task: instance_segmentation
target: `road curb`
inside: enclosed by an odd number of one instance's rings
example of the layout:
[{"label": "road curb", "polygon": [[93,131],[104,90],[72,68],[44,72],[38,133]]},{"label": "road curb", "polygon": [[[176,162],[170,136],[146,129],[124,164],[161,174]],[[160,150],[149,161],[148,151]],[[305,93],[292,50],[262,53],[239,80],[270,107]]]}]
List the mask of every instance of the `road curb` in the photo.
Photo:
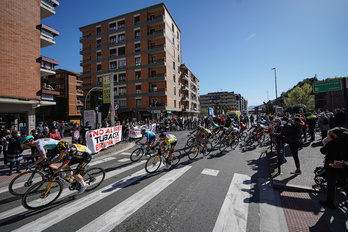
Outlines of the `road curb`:
[{"label": "road curb", "polygon": [[297,185],[287,184],[279,181],[273,180],[272,183],[273,188],[278,189],[289,191],[302,192],[322,193],[325,192],[321,190],[317,190],[309,187]]}]

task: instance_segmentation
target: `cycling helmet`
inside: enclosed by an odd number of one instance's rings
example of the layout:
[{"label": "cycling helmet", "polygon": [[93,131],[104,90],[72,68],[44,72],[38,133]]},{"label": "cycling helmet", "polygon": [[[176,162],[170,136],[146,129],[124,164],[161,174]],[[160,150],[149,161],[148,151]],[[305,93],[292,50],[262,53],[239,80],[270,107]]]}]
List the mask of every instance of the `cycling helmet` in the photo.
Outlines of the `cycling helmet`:
[{"label": "cycling helmet", "polygon": [[20,140],[20,144],[23,145],[24,145],[32,141],[33,139],[34,141],[34,137],[32,136],[27,136],[25,137]]},{"label": "cycling helmet", "polygon": [[165,139],[164,138],[166,137],[166,133],[162,132],[161,132],[159,136],[159,138]]},{"label": "cycling helmet", "polygon": [[202,126],[201,125],[197,125],[196,128],[196,130],[198,130],[202,128]]},{"label": "cycling helmet", "polygon": [[141,132],[143,135],[146,131],[146,129],[144,128],[143,129],[142,127]]},{"label": "cycling helmet", "polygon": [[60,151],[64,151],[68,150],[69,146],[69,143],[65,141],[60,141],[57,145],[57,149]]}]

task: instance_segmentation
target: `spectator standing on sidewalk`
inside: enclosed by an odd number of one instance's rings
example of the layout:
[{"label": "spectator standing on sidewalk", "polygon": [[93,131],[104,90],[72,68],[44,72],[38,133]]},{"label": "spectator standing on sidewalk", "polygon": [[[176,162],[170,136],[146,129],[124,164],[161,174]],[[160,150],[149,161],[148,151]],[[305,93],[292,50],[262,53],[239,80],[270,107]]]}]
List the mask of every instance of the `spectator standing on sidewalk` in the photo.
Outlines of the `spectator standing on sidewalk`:
[{"label": "spectator standing on sidewalk", "polygon": [[346,121],[345,116],[346,118],[345,113],[346,112],[342,109],[343,110],[339,109],[336,109],[336,113],[335,116],[337,120],[337,125],[338,127],[342,127],[346,128]]},{"label": "spectator standing on sidewalk", "polygon": [[336,127],[337,127],[337,120],[332,112],[329,112],[328,115],[329,119],[330,129],[332,129]]},{"label": "spectator standing on sidewalk", "polygon": [[327,132],[330,128],[329,119],[324,111],[323,113],[322,111],[321,116],[318,120],[318,125],[321,131],[321,134],[322,140],[326,138],[327,136]]},{"label": "spectator standing on sidewalk", "polygon": [[293,173],[297,175],[301,174],[299,157],[298,156],[299,144],[300,146],[299,140],[301,137],[301,127],[303,123],[300,118],[295,118],[293,122],[284,117],[282,120],[282,124],[284,125],[283,131],[282,129],[281,135],[285,138],[286,143],[288,143],[293,157],[295,162],[296,167],[296,171]]},{"label": "spectator standing on sidewalk", "polygon": [[47,137],[55,140],[61,140],[61,136],[59,130],[58,132],[58,128],[57,126],[53,126],[50,132]]},{"label": "spectator standing on sidewalk", "polygon": [[338,181],[348,197],[348,184],[347,180],[348,176],[348,171],[344,168],[334,168],[330,165],[337,161],[343,161],[347,162],[348,158],[348,140],[347,135],[344,134],[348,132],[348,130],[342,127],[336,127],[329,131],[328,135],[326,139],[326,145],[320,149],[320,152],[325,155],[324,167],[326,171],[327,187],[327,199],[324,201],[320,201],[321,205],[332,209],[336,208],[334,203],[335,199],[336,191],[336,184]]},{"label": "spectator standing on sidewalk", "polygon": [[72,143],[79,144],[80,142],[80,131],[79,126],[76,122],[73,126],[72,135]]},{"label": "spectator standing on sidewalk", "polygon": [[276,118],[274,123],[275,127],[274,131],[272,134],[273,137],[274,135],[274,140],[276,144],[276,148],[278,159],[279,164],[282,164],[287,162],[286,158],[285,157],[285,143],[284,139],[281,135],[283,128],[284,127],[279,118]]},{"label": "spectator standing on sidewalk", "polygon": [[308,128],[311,138],[310,137],[310,142],[314,141],[315,139],[315,127],[317,118],[314,114],[310,113],[308,113],[306,118],[306,122],[308,126]]},{"label": "spectator standing on sidewalk", "polygon": [[86,145],[86,133],[92,130],[93,130],[89,121],[88,120],[85,124],[85,125],[81,130],[81,143],[84,145]]},{"label": "spectator standing on sidewalk", "polygon": [[9,141],[9,144],[7,157],[10,164],[9,174],[7,175],[11,176],[13,168],[15,165],[16,163],[17,173],[21,173],[20,168],[20,162],[23,158],[23,153],[22,155],[23,150],[21,146],[20,142],[22,138],[20,132],[21,131],[14,130],[11,134],[12,136]]},{"label": "spectator standing on sidewalk", "polygon": [[5,168],[9,167],[7,165],[7,160],[8,162],[7,158],[8,152],[9,141],[11,137],[11,133],[10,130],[7,129],[5,132],[5,134],[1,139],[2,148],[4,156],[4,166]]}]

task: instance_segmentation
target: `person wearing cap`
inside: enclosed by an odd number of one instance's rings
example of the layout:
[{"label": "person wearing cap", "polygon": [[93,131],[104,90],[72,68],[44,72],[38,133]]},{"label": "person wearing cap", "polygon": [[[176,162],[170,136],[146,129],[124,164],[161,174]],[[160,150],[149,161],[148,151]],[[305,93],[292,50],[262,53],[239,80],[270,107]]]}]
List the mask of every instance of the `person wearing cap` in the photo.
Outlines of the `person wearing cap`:
[{"label": "person wearing cap", "polygon": [[57,126],[53,126],[50,132],[47,137],[55,140],[61,140],[61,136],[59,130],[58,132],[58,128]]},{"label": "person wearing cap", "polygon": [[285,116],[282,120],[282,125],[283,123],[284,127],[281,133],[281,134],[285,139],[286,143],[288,143],[293,157],[295,162],[296,168],[294,174],[298,175],[301,174],[300,166],[300,162],[298,156],[298,152],[300,143],[299,141],[301,137],[301,127],[303,123],[300,118],[296,117],[293,122],[286,117]]}]

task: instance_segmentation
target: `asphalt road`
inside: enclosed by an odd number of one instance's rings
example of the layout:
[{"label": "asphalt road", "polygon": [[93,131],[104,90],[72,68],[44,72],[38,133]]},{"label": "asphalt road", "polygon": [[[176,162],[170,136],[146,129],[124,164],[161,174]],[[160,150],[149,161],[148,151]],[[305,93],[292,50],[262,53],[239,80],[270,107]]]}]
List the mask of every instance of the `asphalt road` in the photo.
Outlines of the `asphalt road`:
[{"label": "asphalt road", "polygon": [[[167,171],[162,168],[154,174],[147,174],[144,169],[146,158],[134,163],[129,160],[130,154],[136,147],[120,152],[113,152],[103,155],[96,155],[92,161],[92,167],[103,167],[107,174],[103,183],[96,190],[79,195],[74,191],[69,191],[65,186],[62,196],[51,206],[43,210],[33,211],[26,210],[21,204],[21,198],[14,197],[6,190],[8,183],[0,183],[0,231],[143,231],[271,231],[287,231],[287,227],[282,210],[279,206],[279,194],[275,194],[268,181],[269,173],[266,158],[260,155],[263,148],[243,152],[238,148],[234,150],[229,149],[225,152],[214,151],[207,157],[198,156],[196,160],[191,161],[184,152],[179,166],[173,170]],[[177,149],[182,149],[187,139],[187,131],[171,133],[178,137]]]}]

